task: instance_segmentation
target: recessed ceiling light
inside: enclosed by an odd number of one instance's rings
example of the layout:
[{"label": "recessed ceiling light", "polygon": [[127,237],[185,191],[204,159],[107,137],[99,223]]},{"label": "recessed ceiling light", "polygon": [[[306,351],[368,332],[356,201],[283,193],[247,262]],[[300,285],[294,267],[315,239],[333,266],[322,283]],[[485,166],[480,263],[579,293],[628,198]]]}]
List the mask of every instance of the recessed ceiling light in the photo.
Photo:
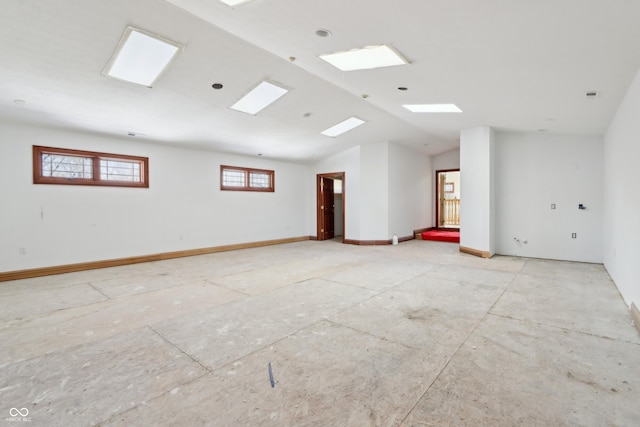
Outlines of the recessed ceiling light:
[{"label": "recessed ceiling light", "polygon": [[26,103],[26,101],[21,99],[14,99],[13,103],[20,105],[25,105]]},{"label": "recessed ceiling light", "polygon": [[251,0],[219,0],[222,2],[228,5],[228,6],[232,6],[232,7],[249,1]]},{"label": "recessed ceiling light", "polygon": [[323,29],[319,29],[317,30],[316,30],[315,34],[320,37],[327,37],[331,35],[332,34],[329,30]]},{"label": "recessed ceiling light", "polygon": [[212,83],[212,88],[218,90],[223,88],[223,84],[219,83],[214,83],[213,85]]},{"label": "recessed ceiling light", "polygon": [[378,46],[371,46],[342,52],[338,52],[330,54],[320,55],[319,58],[329,63],[342,71],[347,71],[371,69],[408,64],[408,61],[404,58],[393,48],[387,45],[382,45]]},{"label": "recessed ceiling light", "polygon": [[340,123],[321,132],[321,134],[330,137],[335,137],[345,133],[365,123],[365,121],[355,117],[352,117]]},{"label": "recessed ceiling light", "polygon": [[232,109],[254,115],[286,94],[289,90],[270,82],[264,81],[234,104],[230,107]]},{"label": "recessed ceiling light", "polygon": [[165,70],[182,46],[176,43],[163,38],[131,27],[127,27],[113,55],[104,69],[103,74],[112,77],[145,86],[151,87],[160,74]]},{"label": "recessed ceiling light", "polygon": [[597,91],[589,91],[585,92],[585,97],[588,99],[596,99],[599,97],[600,93]]},{"label": "recessed ceiling light", "polygon": [[403,86],[396,88],[401,91],[406,91],[409,89],[406,87],[401,87]]},{"label": "recessed ceiling light", "polygon": [[402,106],[412,112],[419,113],[460,113],[463,111],[454,104],[410,104],[406,105]]}]

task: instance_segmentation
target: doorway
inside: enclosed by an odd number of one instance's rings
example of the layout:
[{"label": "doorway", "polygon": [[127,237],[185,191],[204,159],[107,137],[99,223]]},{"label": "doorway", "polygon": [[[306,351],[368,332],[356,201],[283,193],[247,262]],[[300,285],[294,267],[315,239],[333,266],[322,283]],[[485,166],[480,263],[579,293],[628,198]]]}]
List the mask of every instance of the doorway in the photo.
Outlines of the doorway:
[{"label": "doorway", "polygon": [[442,170],[436,171],[436,229],[450,229],[459,230],[460,226],[460,169],[453,169],[451,170]]},{"label": "doorway", "polygon": [[317,178],[317,240],[325,240],[337,238],[344,244],[345,232],[345,172],[334,172],[336,173],[318,174]]}]

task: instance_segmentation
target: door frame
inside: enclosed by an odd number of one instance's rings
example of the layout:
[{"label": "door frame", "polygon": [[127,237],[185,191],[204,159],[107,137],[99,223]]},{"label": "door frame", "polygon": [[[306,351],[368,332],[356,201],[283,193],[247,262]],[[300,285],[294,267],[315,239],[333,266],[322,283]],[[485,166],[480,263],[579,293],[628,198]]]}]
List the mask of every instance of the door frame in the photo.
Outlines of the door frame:
[{"label": "door frame", "polygon": [[323,233],[320,231],[324,229],[323,221],[324,223],[324,216],[322,212],[321,183],[322,179],[325,178],[340,179],[342,182],[342,243],[344,243],[346,235],[346,224],[345,220],[346,204],[346,195],[345,172],[335,172],[331,173],[317,174],[316,181],[316,215],[317,221],[316,240],[323,240]]},{"label": "door frame", "polygon": [[436,170],[435,173],[435,229],[444,230],[448,230],[459,231],[459,228],[451,227],[440,227],[439,222],[439,208],[440,202],[439,197],[440,193],[439,182],[439,174],[441,173],[456,172],[460,172],[460,168],[455,169],[450,169]]}]

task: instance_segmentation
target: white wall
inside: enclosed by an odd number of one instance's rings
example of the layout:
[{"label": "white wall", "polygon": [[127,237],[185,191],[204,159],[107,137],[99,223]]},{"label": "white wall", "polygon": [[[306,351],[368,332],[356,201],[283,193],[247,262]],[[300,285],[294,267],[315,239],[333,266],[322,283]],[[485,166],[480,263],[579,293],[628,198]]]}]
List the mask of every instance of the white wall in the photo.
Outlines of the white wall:
[{"label": "white wall", "polygon": [[628,305],[634,303],[640,308],[640,170],[638,163],[640,155],[640,72],[639,72],[619,108],[605,136],[604,149],[604,264]]},{"label": "white wall", "polygon": [[[132,139],[118,139],[40,128],[0,123],[0,158],[4,159],[0,174],[2,207],[0,211],[0,271],[9,271],[240,243],[309,235],[307,223],[309,205],[306,183],[313,180],[308,167],[265,159],[176,148]],[[33,185],[32,180],[32,145],[39,145],[149,157],[150,189],[53,185]],[[275,170],[275,193],[223,192],[219,190],[219,164],[261,168]],[[20,255],[20,248],[25,248],[26,254]]]},{"label": "white wall", "polygon": [[413,236],[413,230],[430,227],[433,222],[432,212],[433,202],[434,175],[431,166],[431,158],[406,147],[393,144],[389,144],[389,228],[390,239],[394,234],[400,237],[406,237]]},{"label": "white wall", "polygon": [[460,169],[460,149],[459,148],[452,150],[436,155],[432,157],[432,166],[434,173],[439,170],[443,170]]},{"label": "white wall", "polygon": [[469,248],[488,253],[492,256],[495,252],[494,226],[495,220],[493,177],[494,169],[494,131],[489,127],[477,127],[461,131],[460,148],[461,191],[460,200],[460,245]]},{"label": "white wall", "polygon": [[360,240],[384,240],[390,238],[389,225],[389,166],[388,162],[389,150],[389,143],[372,143],[361,146],[361,189]]},{"label": "white wall", "polygon": [[343,208],[345,211],[345,239],[360,240],[360,229],[359,225],[360,217],[360,190],[360,146],[358,146],[319,161],[311,166],[311,176],[309,181],[305,187],[307,192],[307,224],[308,234],[312,236],[316,235],[317,216],[316,207],[316,175],[321,174],[339,172],[345,172],[345,180],[343,184]]},{"label": "white wall", "polygon": [[[318,162],[310,168],[315,183],[315,174],[345,172],[344,204],[345,214],[345,239],[363,241],[390,240],[394,233],[401,237],[412,236],[413,230],[428,227],[431,222],[433,176],[430,157],[405,147],[385,142],[358,146]],[[315,185],[307,187],[312,196],[309,205],[311,212],[308,224],[310,230],[316,230],[315,196],[316,190]]]},{"label": "white wall", "polygon": [[[603,211],[603,143],[600,137],[565,136],[534,133],[496,133],[496,174],[495,178],[496,192],[496,252],[500,254],[598,263],[602,261],[603,235],[602,231]],[[586,210],[577,209],[580,202],[586,206]],[[517,242],[513,238],[526,239],[528,243]],[[577,239],[571,239],[571,233],[577,233]],[[551,209],[552,204],[556,204],[556,209]]]}]

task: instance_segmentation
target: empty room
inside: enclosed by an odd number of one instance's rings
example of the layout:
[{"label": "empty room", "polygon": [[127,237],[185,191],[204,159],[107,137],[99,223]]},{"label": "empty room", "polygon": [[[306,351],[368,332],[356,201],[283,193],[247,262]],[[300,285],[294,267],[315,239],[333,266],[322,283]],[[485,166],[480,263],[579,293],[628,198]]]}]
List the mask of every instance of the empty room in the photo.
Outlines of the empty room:
[{"label": "empty room", "polygon": [[0,15],[0,300],[0,424],[15,426],[638,426],[640,422],[640,85],[640,2],[629,0],[579,0],[520,2],[509,0],[128,0],[3,0]]}]

